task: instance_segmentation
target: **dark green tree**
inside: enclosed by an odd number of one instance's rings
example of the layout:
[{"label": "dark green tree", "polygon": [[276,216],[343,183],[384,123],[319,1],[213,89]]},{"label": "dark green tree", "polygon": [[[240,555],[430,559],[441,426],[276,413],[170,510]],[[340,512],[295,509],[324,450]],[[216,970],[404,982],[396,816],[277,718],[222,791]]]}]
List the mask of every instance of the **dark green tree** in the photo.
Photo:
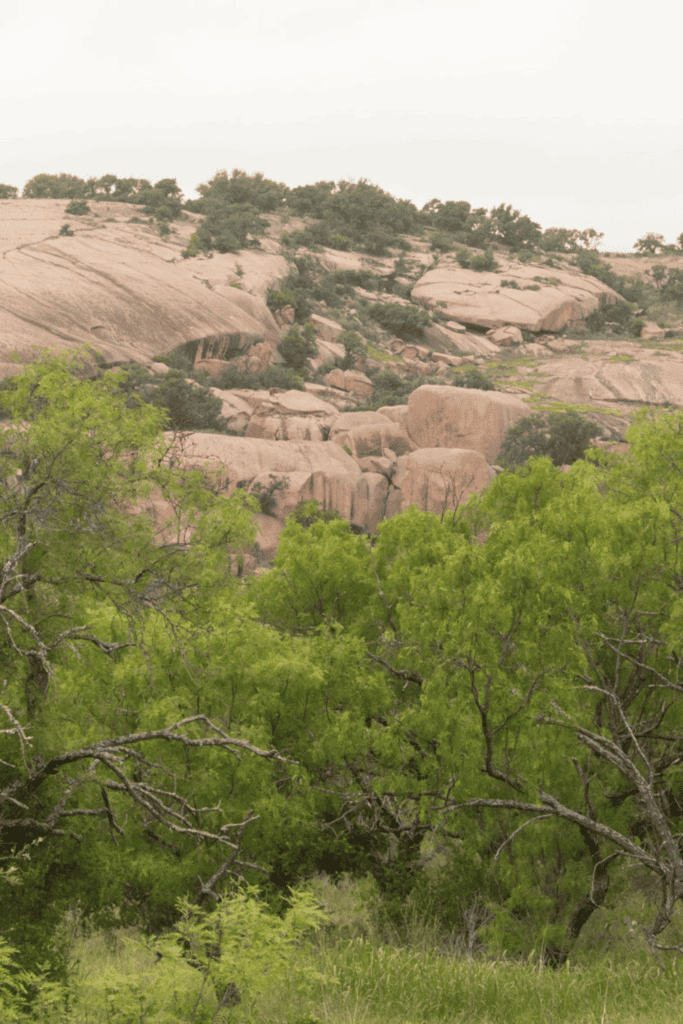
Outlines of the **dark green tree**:
[{"label": "dark green tree", "polygon": [[85,197],[86,185],[85,180],[74,175],[63,173],[57,175],[53,174],[41,173],[28,180],[25,185],[22,194],[26,198],[32,198],[79,199]]},{"label": "dark green tree", "polygon": [[310,321],[301,328],[296,324],[291,326],[278,344],[278,351],[282,356],[287,366],[291,367],[296,371],[302,370],[309,358],[314,358],[317,354],[317,348],[315,344],[316,330]]},{"label": "dark green tree", "polygon": [[583,457],[593,438],[603,436],[601,429],[573,410],[543,414],[537,413],[522,419],[507,431],[504,443],[498,456],[498,461],[502,466],[511,467],[524,465],[531,456],[549,456],[555,466],[570,465]]},{"label": "dark green tree", "polygon": [[500,204],[498,207],[492,208],[489,214],[489,219],[491,226],[491,236],[513,249],[533,247],[540,242],[542,236],[540,224],[534,222],[527,216],[521,216],[520,210],[513,210],[511,205]]},{"label": "dark green tree", "polygon": [[200,212],[212,206],[238,205],[251,207],[260,212],[273,212],[281,208],[284,200],[289,191],[286,185],[266,178],[259,172],[250,176],[245,171],[234,168],[229,178],[226,170],[219,171],[208,183],[198,185],[197,190],[206,202]]},{"label": "dark green tree", "polygon": [[18,194],[18,188],[14,186],[6,184],[0,184],[0,199],[12,199],[17,198]]},{"label": "dark green tree", "polygon": [[425,329],[431,322],[428,312],[416,306],[397,303],[377,303],[372,306],[369,311],[370,316],[386,330],[405,341],[409,341],[421,338]]}]

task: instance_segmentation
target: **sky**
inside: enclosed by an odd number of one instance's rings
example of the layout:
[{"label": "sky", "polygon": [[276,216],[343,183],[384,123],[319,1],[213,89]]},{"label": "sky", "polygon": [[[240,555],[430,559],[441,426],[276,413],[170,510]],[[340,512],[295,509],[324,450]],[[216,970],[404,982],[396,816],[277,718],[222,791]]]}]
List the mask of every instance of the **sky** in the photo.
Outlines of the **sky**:
[{"label": "sky", "polygon": [[36,0],[25,8],[3,6],[0,22],[3,55],[0,64],[0,182],[19,187],[38,173],[70,173],[86,179],[107,174],[156,180],[175,177],[186,199],[197,198],[196,186],[223,169],[239,168],[294,187],[322,180],[366,180],[420,207],[432,199],[469,201],[476,208],[510,204],[542,226],[604,232],[600,250],[631,252],[637,239],[653,231],[672,244],[683,231],[683,113],[680,45],[683,9],[667,0],[575,0],[562,4],[541,0],[358,0],[287,0],[166,0],[119,0],[115,6],[75,0]]}]

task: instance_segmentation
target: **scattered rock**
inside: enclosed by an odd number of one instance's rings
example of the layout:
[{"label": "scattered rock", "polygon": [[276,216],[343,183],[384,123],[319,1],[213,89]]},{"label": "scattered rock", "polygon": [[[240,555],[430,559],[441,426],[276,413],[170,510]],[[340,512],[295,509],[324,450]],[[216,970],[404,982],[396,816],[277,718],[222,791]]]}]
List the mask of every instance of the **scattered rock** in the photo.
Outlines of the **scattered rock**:
[{"label": "scattered rock", "polygon": [[488,331],[487,335],[491,341],[497,345],[504,347],[508,347],[514,345],[524,344],[524,339],[522,333],[519,328],[512,325],[511,325]]},{"label": "scattered rock", "polygon": [[641,339],[651,339],[664,338],[666,335],[666,330],[660,327],[655,323],[651,321],[645,321],[645,322],[640,334]]}]

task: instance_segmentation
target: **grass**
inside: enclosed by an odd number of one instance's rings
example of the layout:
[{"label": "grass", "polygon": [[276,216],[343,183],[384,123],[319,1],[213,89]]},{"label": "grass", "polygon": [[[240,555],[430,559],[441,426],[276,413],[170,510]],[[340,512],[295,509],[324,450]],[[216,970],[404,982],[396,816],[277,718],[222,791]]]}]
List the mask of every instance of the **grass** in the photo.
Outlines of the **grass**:
[{"label": "grass", "polygon": [[[683,961],[674,954],[664,954],[664,973],[636,935],[625,929],[619,942],[607,939],[604,910],[586,925],[587,939],[575,957],[557,971],[544,967],[540,949],[523,961],[469,952],[446,940],[436,925],[408,916],[402,940],[392,930],[379,926],[375,903],[359,898],[365,883],[344,880],[337,886],[323,876],[308,883],[331,921],[328,928],[302,943],[292,954],[286,986],[269,984],[266,976],[258,991],[224,1017],[234,1024],[466,1024],[676,1024],[683,995]],[[111,934],[96,933],[72,941],[71,1012],[30,1017],[51,1024],[103,1024],[110,1021],[209,1024],[218,1002],[212,984],[201,986],[201,974],[182,961],[156,960],[153,942],[149,946],[135,929],[127,928]],[[321,979],[302,983],[305,969],[318,971]],[[124,1005],[139,1007],[140,1014],[125,1016]],[[623,907],[612,912],[621,921]],[[200,996],[194,1017],[191,1011]]]}]

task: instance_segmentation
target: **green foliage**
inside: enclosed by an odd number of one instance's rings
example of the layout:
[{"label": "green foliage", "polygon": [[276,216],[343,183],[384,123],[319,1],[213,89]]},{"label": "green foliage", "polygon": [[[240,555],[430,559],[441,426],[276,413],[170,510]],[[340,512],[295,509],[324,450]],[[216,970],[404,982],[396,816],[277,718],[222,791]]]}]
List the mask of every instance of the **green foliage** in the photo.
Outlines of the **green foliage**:
[{"label": "green foliage", "polygon": [[196,187],[203,199],[194,202],[200,207],[195,212],[207,213],[212,205],[223,207],[231,205],[247,206],[262,213],[274,212],[282,209],[284,199],[289,193],[288,186],[265,178],[261,172],[249,176],[244,170],[234,168],[229,178],[226,170],[218,171],[210,181]]},{"label": "green foliage", "polygon": [[370,316],[386,330],[405,341],[417,339],[422,337],[425,329],[431,322],[427,311],[412,305],[405,305],[397,303],[377,303],[372,306],[369,311]]},{"label": "green foliage", "polygon": [[639,305],[646,305],[648,296],[647,286],[640,278],[636,279],[618,275],[613,272],[607,263],[600,259],[597,253],[593,251],[581,251],[575,258],[574,262],[581,272],[597,278],[619,293],[629,302],[633,302]]},{"label": "green foliage", "polygon": [[510,288],[519,289],[519,284],[514,280],[502,279],[500,283],[500,287],[506,287]]},{"label": "green foliage", "polygon": [[656,233],[650,232],[637,240],[633,247],[637,252],[655,254],[661,252],[665,242],[664,236]]},{"label": "green foliage", "polygon": [[320,504],[317,500],[313,499],[300,502],[288,517],[303,527],[306,528],[312,527],[313,523],[321,521],[325,523],[342,518],[337,510],[325,510],[321,509]]},{"label": "green foliage", "polygon": [[154,375],[139,365],[131,364],[125,370],[127,375],[121,385],[121,391],[126,397],[127,408],[135,408],[142,401],[165,411],[167,415],[167,426],[168,430],[223,432],[225,422],[221,414],[222,404],[219,397],[213,394],[209,390],[187,380],[183,369],[172,369],[166,375]]},{"label": "green foliage", "polygon": [[315,344],[316,330],[313,324],[309,322],[304,325],[303,330],[295,324],[290,327],[278,344],[278,351],[285,361],[286,365],[297,371],[302,370],[309,358],[314,358],[317,354],[317,348]]},{"label": "green foliage", "polygon": [[197,229],[198,246],[206,252],[214,249],[220,253],[235,252],[247,247],[259,247],[258,238],[266,232],[267,222],[260,217],[256,208],[250,204],[228,205],[211,198],[206,200],[204,208],[207,213]]},{"label": "green foliage", "polygon": [[444,204],[439,203],[438,207],[433,215],[433,222],[435,226],[442,231],[452,234],[456,232],[461,232],[466,230],[469,216],[471,211],[471,206],[468,202],[462,201],[458,202],[448,201]]},{"label": "green foliage", "polygon": [[351,239],[345,236],[338,234],[332,234],[328,243],[331,248],[341,251],[348,251],[351,247]]},{"label": "green foliage", "polygon": [[546,456],[552,459],[554,466],[572,464],[578,459],[582,459],[593,438],[603,436],[600,428],[574,411],[552,412],[546,416],[535,414],[529,417],[525,417],[507,431],[505,440],[497,459],[501,465],[511,467],[525,464],[531,456]]},{"label": "green foliage", "polygon": [[515,250],[522,248],[529,249],[540,243],[542,236],[540,225],[526,216],[521,216],[519,210],[513,210],[511,205],[500,204],[498,207],[490,209],[489,218],[492,236],[504,244]]},{"label": "green foliage", "polygon": [[[658,275],[660,286],[660,293],[662,300],[676,302],[679,306],[683,304],[683,269],[672,267],[668,269],[668,275],[665,283],[660,273]],[[653,270],[653,275],[657,271],[663,269],[655,267]]]},{"label": "green foliage", "polygon": [[410,379],[401,377],[392,370],[366,371],[374,386],[374,390],[371,407],[376,409],[382,406],[388,406],[405,404],[410,394],[420,384],[420,379]]},{"label": "green foliage", "polygon": [[463,247],[457,250],[456,255],[457,261],[462,268],[466,269],[470,268],[472,257],[471,251]]},{"label": "green foliage", "polygon": [[90,206],[83,200],[73,200],[65,207],[65,213],[75,215],[84,215],[91,212]]},{"label": "green foliage", "polygon": [[53,175],[41,173],[28,180],[25,185],[21,195],[26,198],[82,199],[85,194],[85,180],[76,176],[64,173]]},{"label": "green foliage", "polygon": [[290,905],[282,917],[269,912],[260,900],[257,887],[247,886],[233,895],[225,897],[216,909],[208,913],[191,904],[186,898],[178,901],[179,919],[173,933],[162,936],[155,944],[164,957],[169,957],[172,962],[190,961],[206,980],[210,980],[217,995],[226,993],[226,1006],[237,1003],[245,1010],[253,1009],[256,1000],[263,991],[287,988],[302,996],[310,993],[313,985],[325,980],[316,969],[297,954],[303,938],[319,930],[328,920],[312,895],[305,890],[291,891],[288,901]]},{"label": "green foliage", "polygon": [[270,310],[274,312],[279,310],[288,305],[295,306],[296,301],[296,297],[292,289],[279,290],[269,289],[267,295],[267,305]]},{"label": "green foliage", "polygon": [[626,302],[618,302],[613,305],[608,305],[592,312],[584,319],[585,326],[591,331],[603,331],[607,322],[613,322],[619,324],[624,331],[638,336],[641,328],[637,323],[634,314],[634,305]]},{"label": "green foliage", "polygon": [[70,228],[69,224],[67,223],[61,227],[59,232],[60,236],[73,236],[74,232]]},{"label": "green foliage", "polygon": [[470,262],[470,269],[480,272],[489,271],[494,271],[500,267],[495,259],[491,248],[487,248],[483,254],[477,254],[471,257]]},{"label": "green foliage", "polygon": [[449,378],[453,384],[458,387],[472,388],[486,391],[491,390],[496,390],[495,384],[488,375],[476,366],[466,370],[457,370],[449,372]]},{"label": "green foliage", "polygon": [[[191,234],[189,246],[187,248],[181,251],[181,256],[185,259],[197,256],[200,250],[202,252],[202,245],[198,233],[195,232]],[[132,220],[137,220],[137,218],[133,218]]]},{"label": "green foliage", "polygon": [[[284,488],[285,482],[282,478],[278,478],[273,474],[269,474],[270,480],[268,484],[264,485],[258,481],[253,485],[249,493],[255,497],[258,501],[261,513],[270,516],[274,516],[277,510],[277,500],[275,492]],[[238,488],[244,489],[248,481],[240,481],[237,485]]]},{"label": "green foliage", "polygon": [[216,379],[215,384],[217,388],[225,390],[238,389],[260,389],[281,388],[287,390],[304,390],[303,382],[293,367],[273,364],[260,374],[237,370],[227,361]]},{"label": "green foliage", "polygon": [[17,198],[18,194],[18,188],[14,186],[6,184],[0,183],[0,199],[13,199]]},{"label": "green foliage", "polygon": [[344,346],[346,354],[344,359],[339,362],[340,369],[355,369],[358,356],[364,364],[367,354],[367,345],[358,333],[354,331],[344,331],[337,337],[337,342]]}]

